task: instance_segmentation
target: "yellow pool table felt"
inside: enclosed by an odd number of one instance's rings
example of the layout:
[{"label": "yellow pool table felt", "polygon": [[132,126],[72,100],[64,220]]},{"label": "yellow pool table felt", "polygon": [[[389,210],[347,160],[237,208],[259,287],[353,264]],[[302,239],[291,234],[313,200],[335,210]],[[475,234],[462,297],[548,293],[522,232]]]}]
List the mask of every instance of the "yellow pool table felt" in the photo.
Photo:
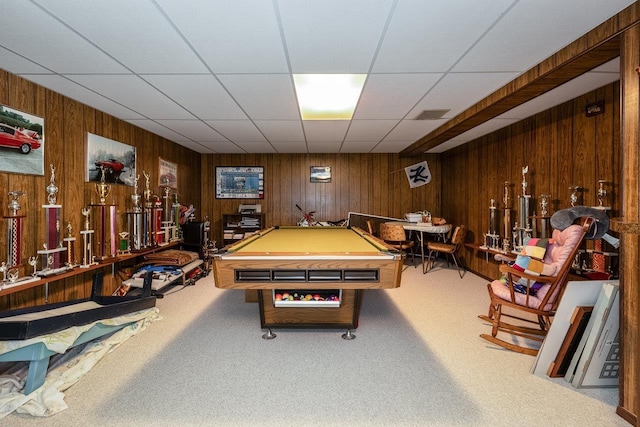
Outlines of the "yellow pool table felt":
[{"label": "yellow pool table felt", "polygon": [[361,230],[338,227],[280,227],[268,229],[257,235],[246,239],[230,247],[227,251],[241,255],[265,255],[296,254],[300,255],[307,254],[362,255],[367,254],[373,254],[389,250],[385,246]]}]

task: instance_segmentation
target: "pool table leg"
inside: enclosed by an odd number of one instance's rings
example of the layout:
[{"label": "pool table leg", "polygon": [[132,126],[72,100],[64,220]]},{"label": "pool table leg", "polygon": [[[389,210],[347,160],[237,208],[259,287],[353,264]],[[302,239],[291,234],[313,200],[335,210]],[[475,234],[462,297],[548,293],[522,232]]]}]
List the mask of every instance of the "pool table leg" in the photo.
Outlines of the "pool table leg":
[{"label": "pool table leg", "polygon": [[356,335],[352,333],[352,329],[348,329],[343,335],[342,333],[342,338],[346,340],[352,340],[356,338]]},{"label": "pool table leg", "polygon": [[273,333],[271,329],[268,329],[266,333],[262,335],[262,338],[266,340],[268,340],[275,339],[277,336],[277,334]]}]

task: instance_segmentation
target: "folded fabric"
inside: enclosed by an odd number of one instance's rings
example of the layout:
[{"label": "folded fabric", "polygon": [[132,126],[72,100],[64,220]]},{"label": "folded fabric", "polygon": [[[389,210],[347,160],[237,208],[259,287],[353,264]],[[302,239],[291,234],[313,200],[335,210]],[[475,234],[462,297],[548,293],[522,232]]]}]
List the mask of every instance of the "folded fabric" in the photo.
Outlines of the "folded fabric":
[{"label": "folded fabric", "polygon": [[544,259],[545,255],[551,239],[543,238],[531,238],[526,241],[524,248],[523,246],[522,254],[529,256],[535,259],[540,260]]},{"label": "folded fabric", "polygon": [[543,262],[526,255],[518,255],[512,266],[516,270],[523,272],[527,274],[539,276],[539,275],[550,276],[555,272],[555,266],[551,264],[546,264]]},{"label": "folded fabric", "polygon": [[145,255],[145,260],[148,265],[150,263],[160,265],[183,266],[199,258],[199,254],[195,252],[180,250],[174,250],[170,249],[165,251]]}]

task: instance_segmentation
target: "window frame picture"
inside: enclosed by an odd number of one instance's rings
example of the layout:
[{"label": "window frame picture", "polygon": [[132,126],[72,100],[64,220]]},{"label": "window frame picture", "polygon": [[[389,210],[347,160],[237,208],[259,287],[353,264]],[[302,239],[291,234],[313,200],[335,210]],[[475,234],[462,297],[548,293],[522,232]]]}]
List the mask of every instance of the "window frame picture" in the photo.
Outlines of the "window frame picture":
[{"label": "window frame picture", "polygon": [[[102,163],[106,165],[105,182],[112,184],[131,186],[135,186],[136,178],[136,147],[129,145],[97,135],[90,133],[86,133],[87,147],[86,182],[100,182],[102,178],[101,170],[98,165]],[[122,169],[116,170],[121,167]]]},{"label": "window frame picture", "polygon": [[218,199],[264,199],[264,166],[216,166],[215,174],[215,197]]},{"label": "window frame picture", "polygon": [[332,177],[331,166],[310,166],[310,183],[330,183]]},{"label": "window frame picture", "polygon": [[[4,172],[21,174],[36,175],[44,176],[44,152],[45,146],[44,123],[44,118],[36,116],[32,114],[0,104],[0,123],[8,127],[11,132],[16,132],[11,136],[7,136],[11,139],[18,138],[17,133],[22,134],[19,139],[28,138],[32,138],[38,141],[41,145],[37,148],[31,148],[29,152],[24,155],[19,147],[7,146],[0,147],[0,171]],[[19,142],[15,140],[9,144]]]}]

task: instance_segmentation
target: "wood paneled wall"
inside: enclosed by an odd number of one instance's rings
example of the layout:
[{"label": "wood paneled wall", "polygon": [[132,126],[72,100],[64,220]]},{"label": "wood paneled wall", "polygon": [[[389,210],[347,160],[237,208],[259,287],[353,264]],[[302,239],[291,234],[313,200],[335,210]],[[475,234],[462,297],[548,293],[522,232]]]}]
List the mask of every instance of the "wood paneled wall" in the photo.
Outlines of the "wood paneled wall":
[{"label": "wood paneled wall", "polygon": [[[76,254],[81,257],[79,232],[83,223],[81,209],[88,204],[98,202],[93,183],[85,182],[86,154],[86,133],[92,133],[137,147],[136,171],[140,174],[145,170],[150,176],[151,189],[159,194],[158,181],[159,157],[178,164],[178,190],[183,203],[200,207],[200,154],[192,151],[153,134],[7,72],[0,70],[0,104],[44,118],[44,154],[45,172],[43,176],[0,173],[0,210],[3,216],[7,214],[8,192],[12,190],[23,191],[27,194],[20,199],[22,207],[18,214],[27,215],[24,221],[23,264],[41,248],[44,241],[45,224],[43,204],[47,204],[46,189],[50,179],[50,163],[56,167],[56,184],[59,188],[57,203],[62,205],[62,216],[65,223],[70,220],[76,239]],[[91,275],[81,275],[49,284],[49,303],[87,297],[91,289]],[[0,298],[0,310],[44,304],[44,286],[39,286]],[[131,207],[130,198],[134,187],[113,184],[109,201],[117,205],[119,230],[126,230],[126,210]],[[0,231],[0,260],[6,260],[6,232]],[[116,286],[114,282],[104,284],[107,289]],[[31,274],[31,267],[26,264],[27,274]],[[140,180],[142,185],[139,191],[143,190],[144,180]],[[21,270],[21,276],[25,275],[24,266]]]},{"label": "wood paneled wall", "polygon": [[[512,211],[512,220],[516,218],[517,196],[522,194],[522,168],[528,165],[529,171],[526,177],[528,184],[527,193],[532,195],[532,209],[539,213],[539,195],[546,194],[553,196],[549,213],[569,207],[570,186],[575,185],[583,188],[581,204],[592,206],[597,205],[596,195],[600,178],[607,181],[608,203],[612,207],[611,216],[619,216],[621,212],[620,173],[621,163],[619,126],[619,83],[616,82],[550,109],[443,154],[441,160],[443,179],[442,215],[455,224],[467,224],[469,231],[467,242],[482,243],[483,235],[489,229],[489,213],[490,199],[495,199],[500,213],[503,207],[504,181],[509,181]],[[497,263],[485,262],[485,255],[466,248],[464,252],[465,262],[470,269],[485,277],[493,278],[498,276]],[[585,106],[599,100],[604,100],[604,114],[586,118]]]},{"label": "wood paneled wall", "polygon": [[[296,204],[306,211],[315,211],[315,219],[322,221],[331,221],[347,218],[348,212],[360,212],[384,216],[401,217],[408,212],[427,209],[439,216],[441,175],[437,156],[433,155],[410,158],[400,158],[398,154],[248,154],[244,155],[202,155],[202,200],[205,211],[211,221],[213,239],[222,242],[221,214],[237,212],[240,203],[261,203],[266,225],[295,225],[302,216]],[[215,194],[215,166],[265,166],[264,200],[216,199]],[[427,159],[433,177],[431,183],[413,189],[409,188],[404,168]],[[310,166],[332,166],[332,178],[330,183],[310,183]]]}]

